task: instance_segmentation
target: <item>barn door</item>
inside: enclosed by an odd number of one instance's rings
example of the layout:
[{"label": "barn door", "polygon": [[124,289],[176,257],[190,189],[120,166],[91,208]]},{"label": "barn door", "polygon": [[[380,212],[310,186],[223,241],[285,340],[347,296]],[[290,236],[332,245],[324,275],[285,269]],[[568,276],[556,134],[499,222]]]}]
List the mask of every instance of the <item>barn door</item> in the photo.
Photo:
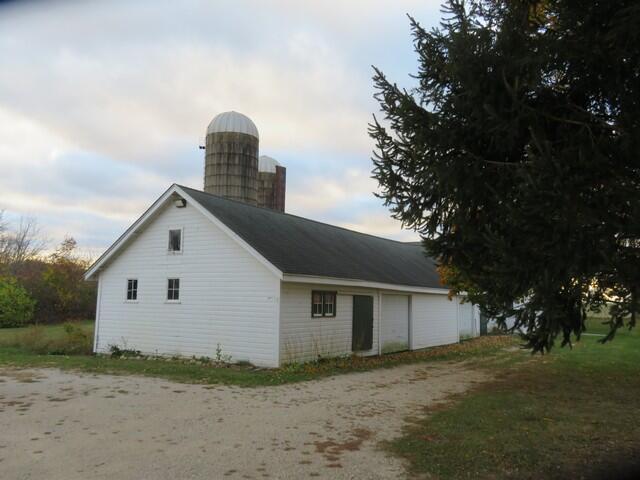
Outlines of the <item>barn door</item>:
[{"label": "barn door", "polygon": [[353,295],[353,315],[352,338],[352,351],[360,351],[372,349],[373,333],[373,297],[369,296]]},{"label": "barn door", "polygon": [[403,295],[394,295],[386,294],[382,296],[381,341],[382,353],[390,353],[409,349],[409,296]]}]

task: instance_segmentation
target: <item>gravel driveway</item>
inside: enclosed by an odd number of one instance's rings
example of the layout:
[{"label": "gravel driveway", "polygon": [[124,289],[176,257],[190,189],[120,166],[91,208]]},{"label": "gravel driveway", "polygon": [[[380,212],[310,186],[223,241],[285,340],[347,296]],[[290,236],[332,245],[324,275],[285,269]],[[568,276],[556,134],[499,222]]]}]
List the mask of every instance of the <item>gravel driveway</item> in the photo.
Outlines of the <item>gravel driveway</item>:
[{"label": "gravel driveway", "polygon": [[406,366],[338,376],[299,384],[263,388],[187,385],[157,379],[131,376],[101,376],[64,372],[52,369],[26,370],[0,369],[0,476],[4,479],[121,479],[302,479],[307,478],[356,479],[394,479],[403,477],[403,464],[377,448],[378,442],[398,436],[408,416],[419,413],[424,406],[443,400],[448,394],[463,391],[474,383],[486,380],[486,376],[459,363],[436,363]]}]

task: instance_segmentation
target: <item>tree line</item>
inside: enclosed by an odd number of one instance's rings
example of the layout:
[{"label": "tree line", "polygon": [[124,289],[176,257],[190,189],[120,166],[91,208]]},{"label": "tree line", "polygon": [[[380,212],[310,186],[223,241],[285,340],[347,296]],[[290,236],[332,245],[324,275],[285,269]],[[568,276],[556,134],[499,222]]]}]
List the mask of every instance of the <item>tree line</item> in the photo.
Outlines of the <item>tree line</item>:
[{"label": "tree line", "polygon": [[67,236],[53,251],[47,252],[48,243],[41,234],[35,219],[23,218],[13,225],[7,221],[0,210],[0,327],[15,327],[33,323],[53,323],[71,320],[82,320],[94,318],[95,310],[97,284],[84,281],[83,274],[91,263],[91,259],[79,253],[75,239]]}]

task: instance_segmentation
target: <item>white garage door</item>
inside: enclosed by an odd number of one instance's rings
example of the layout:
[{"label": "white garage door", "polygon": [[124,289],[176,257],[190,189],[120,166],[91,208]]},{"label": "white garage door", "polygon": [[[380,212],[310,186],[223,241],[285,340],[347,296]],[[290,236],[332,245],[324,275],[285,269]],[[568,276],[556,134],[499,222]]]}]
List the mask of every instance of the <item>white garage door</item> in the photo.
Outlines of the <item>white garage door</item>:
[{"label": "white garage door", "polygon": [[412,298],[412,349],[417,349],[439,345],[444,345],[458,342],[458,303],[457,299],[449,300],[446,294],[415,294]]},{"label": "white garage door", "polygon": [[381,345],[382,349],[382,353],[387,353],[409,349],[409,296],[403,295],[382,295]]}]

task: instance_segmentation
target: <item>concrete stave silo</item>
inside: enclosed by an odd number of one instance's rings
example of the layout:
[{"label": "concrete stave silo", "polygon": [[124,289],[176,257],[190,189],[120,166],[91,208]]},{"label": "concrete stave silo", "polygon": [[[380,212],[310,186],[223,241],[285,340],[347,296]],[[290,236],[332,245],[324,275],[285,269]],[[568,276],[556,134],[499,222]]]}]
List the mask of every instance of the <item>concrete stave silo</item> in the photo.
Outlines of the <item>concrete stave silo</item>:
[{"label": "concrete stave silo", "polygon": [[248,117],[237,112],[232,111],[219,114],[209,124],[206,137],[205,156],[204,191],[213,194],[257,206],[257,197],[258,191],[257,184],[258,170],[259,136],[256,126]]},{"label": "concrete stave silo", "polygon": [[258,189],[257,205],[261,207],[284,212],[285,208],[286,180],[286,168],[282,166],[274,158],[264,155],[259,157],[258,168],[258,175],[257,179]]},{"label": "concrete stave silo", "polygon": [[246,115],[233,111],[218,114],[210,123],[207,129],[205,152],[204,192],[273,210],[284,212],[285,208],[286,180],[286,169],[273,158],[266,156],[259,157],[259,134],[256,126]]}]

